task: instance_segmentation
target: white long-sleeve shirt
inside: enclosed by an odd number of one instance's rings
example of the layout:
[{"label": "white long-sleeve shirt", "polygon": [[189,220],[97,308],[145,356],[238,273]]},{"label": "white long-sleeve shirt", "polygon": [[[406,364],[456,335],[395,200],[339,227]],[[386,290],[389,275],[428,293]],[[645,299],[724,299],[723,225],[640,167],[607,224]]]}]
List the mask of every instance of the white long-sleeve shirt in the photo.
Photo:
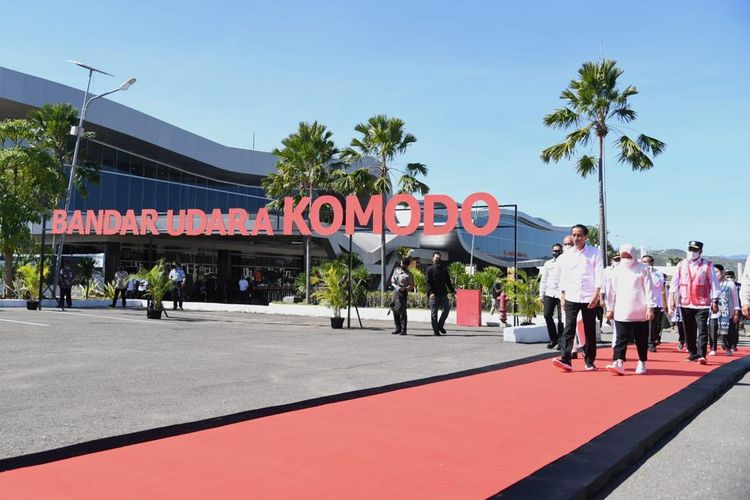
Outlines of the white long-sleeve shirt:
[{"label": "white long-sleeve shirt", "polygon": [[[719,284],[718,277],[713,265],[709,265],[707,271],[710,288],[710,300],[712,303],[718,298]],[[701,268],[707,264],[707,260],[701,257],[695,260],[687,260],[687,264],[690,272],[693,276],[697,275]],[[687,276],[681,276],[680,268],[682,267],[684,260],[677,264],[678,269],[670,283],[670,288],[678,290],[682,279],[686,284],[689,280]],[[695,305],[691,303],[686,305],[679,303],[676,306],[692,309],[706,309],[711,307],[709,306]]]},{"label": "white long-sleeve shirt", "polygon": [[597,289],[601,290],[602,286],[603,265],[600,250],[587,244],[580,250],[574,246],[557,259],[560,267],[560,291],[565,293],[565,300],[580,303],[589,303],[594,297]]},{"label": "white long-sleeve shirt", "polygon": [[653,291],[655,299],[655,307],[664,308],[665,305],[663,299],[662,291],[664,287],[665,283],[665,277],[661,272],[654,268],[650,268],[651,276],[654,289]]},{"label": "white long-sleeve shirt", "polygon": [[740,300],[741,304],[750,304],[750,254],[745,263],[742,278],[741,276],[741,281]]},{"label": "white long-sleeve shirt", "polygon": [[622,263],[608,273],[608,289],[605,298],[608,310],[614,311],[614,321],[629,322],[647,321],[647,310],[654,307],[656,303],[654,293],[655,289],[652,279],[652,274],[647,266],[635,261],[632,266]]},{"label": "white long-sleeve shirt", "polygon": [[540,281],[539,292],[540,298],[547,296],[555,298],[559,298],[560,294],[559,285],[559,267],[558,262],[561,257],[553,258],[545,262],[540,273]]}]

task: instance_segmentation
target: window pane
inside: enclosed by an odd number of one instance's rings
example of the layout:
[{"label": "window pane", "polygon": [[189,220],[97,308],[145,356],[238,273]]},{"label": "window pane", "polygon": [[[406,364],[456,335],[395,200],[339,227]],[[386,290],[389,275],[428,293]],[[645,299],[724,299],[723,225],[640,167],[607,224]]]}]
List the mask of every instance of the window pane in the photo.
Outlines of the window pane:
[{"label": "window pane", "polygon": [[102,162],[102,170],[111,171],[115,170],[116,162],[116,152],[111,148],[105,146],[103,147]]}]

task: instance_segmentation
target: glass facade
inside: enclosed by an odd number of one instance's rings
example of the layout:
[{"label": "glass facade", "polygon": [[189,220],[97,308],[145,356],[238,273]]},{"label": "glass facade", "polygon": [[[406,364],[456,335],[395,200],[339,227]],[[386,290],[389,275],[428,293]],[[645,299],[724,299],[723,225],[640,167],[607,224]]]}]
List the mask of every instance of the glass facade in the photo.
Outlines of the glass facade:
[{"label": "glass facade", "polygon": [[82,146],[82,155],[87,161],[101,165],[100,183],[87,183],[87,196],[83,197],[75,191],[71,200],[71,210],[83,210],[114,209],[123,213],[127,210],[155,209],[162,214],[170,209],[175,210],[195,208],[210,212],[217,207],[225,214],[229,208],[242,208],[253,214],[269,202],[260,186],[241,185],[220,181],[197,175],[93,141],[86,141]]}]

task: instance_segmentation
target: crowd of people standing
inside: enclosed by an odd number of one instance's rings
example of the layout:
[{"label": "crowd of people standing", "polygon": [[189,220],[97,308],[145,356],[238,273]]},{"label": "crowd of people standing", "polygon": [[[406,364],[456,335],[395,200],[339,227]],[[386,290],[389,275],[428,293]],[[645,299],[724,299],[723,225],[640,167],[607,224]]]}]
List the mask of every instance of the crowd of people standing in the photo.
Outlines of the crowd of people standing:
[{"label": "crowd of people standing", "polygon": [[600,250],[588,244],[588,228],[577,224],[561,243],[552,246],[552,258],[545,263],[541,271],[540,292],[549,339],[548,348],[561,350],[561,356],[552,361],[555,366],[565,371],[572,370],[572,359],[577,357],[577,350],[582,350],[585,370],[596,370],[596,331],[597,313],[606,311],[606,317],[613,325],[613,360],[606,368],[616,374],[623,375],[628,343],[635,342],[638,354],[636,374],[647,374],[648,352],[656,352],[661,342],[662,325],[666,317],[679,331],[678,350],[687,350],[687,361],[707,364],[707,356],[714,356],[719,350],[719,341],[725,355],[731,356],[737,348],[742,316],[750,320],[750,255],[746,262],[741,284],[735,282],[733,273],[703,257],[703,243],[695,240],[688,242],[686,257],[679,262],[670,281],[654,266],[653,256],[643,255],[639,260],[633,244],[623,244],[611,259],[611,265],[604,269]]}]

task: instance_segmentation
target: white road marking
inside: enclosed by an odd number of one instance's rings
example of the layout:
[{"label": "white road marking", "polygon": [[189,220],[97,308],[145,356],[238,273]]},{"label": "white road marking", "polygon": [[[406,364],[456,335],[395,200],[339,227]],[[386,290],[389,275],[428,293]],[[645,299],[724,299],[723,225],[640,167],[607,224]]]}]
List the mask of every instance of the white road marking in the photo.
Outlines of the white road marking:
[{"label": "white road marking", "polygon": [[139,322],[153,324],[153,321],[127,318],[116,316],[93,315],[91,314],[77,313],[66,311],[44,311],[46,312],[56,314],[61,314],[77,316],[97,318],[104,319],[113,319],[125,321],[135,322]]},{"label": "white road marking", "polygon": [[47,327],[50,325],[45,324],[30,322],[5,319],[0,318],[0,321],[4,321],[7,322],[24,324],[28,325],[37,326]]}]

